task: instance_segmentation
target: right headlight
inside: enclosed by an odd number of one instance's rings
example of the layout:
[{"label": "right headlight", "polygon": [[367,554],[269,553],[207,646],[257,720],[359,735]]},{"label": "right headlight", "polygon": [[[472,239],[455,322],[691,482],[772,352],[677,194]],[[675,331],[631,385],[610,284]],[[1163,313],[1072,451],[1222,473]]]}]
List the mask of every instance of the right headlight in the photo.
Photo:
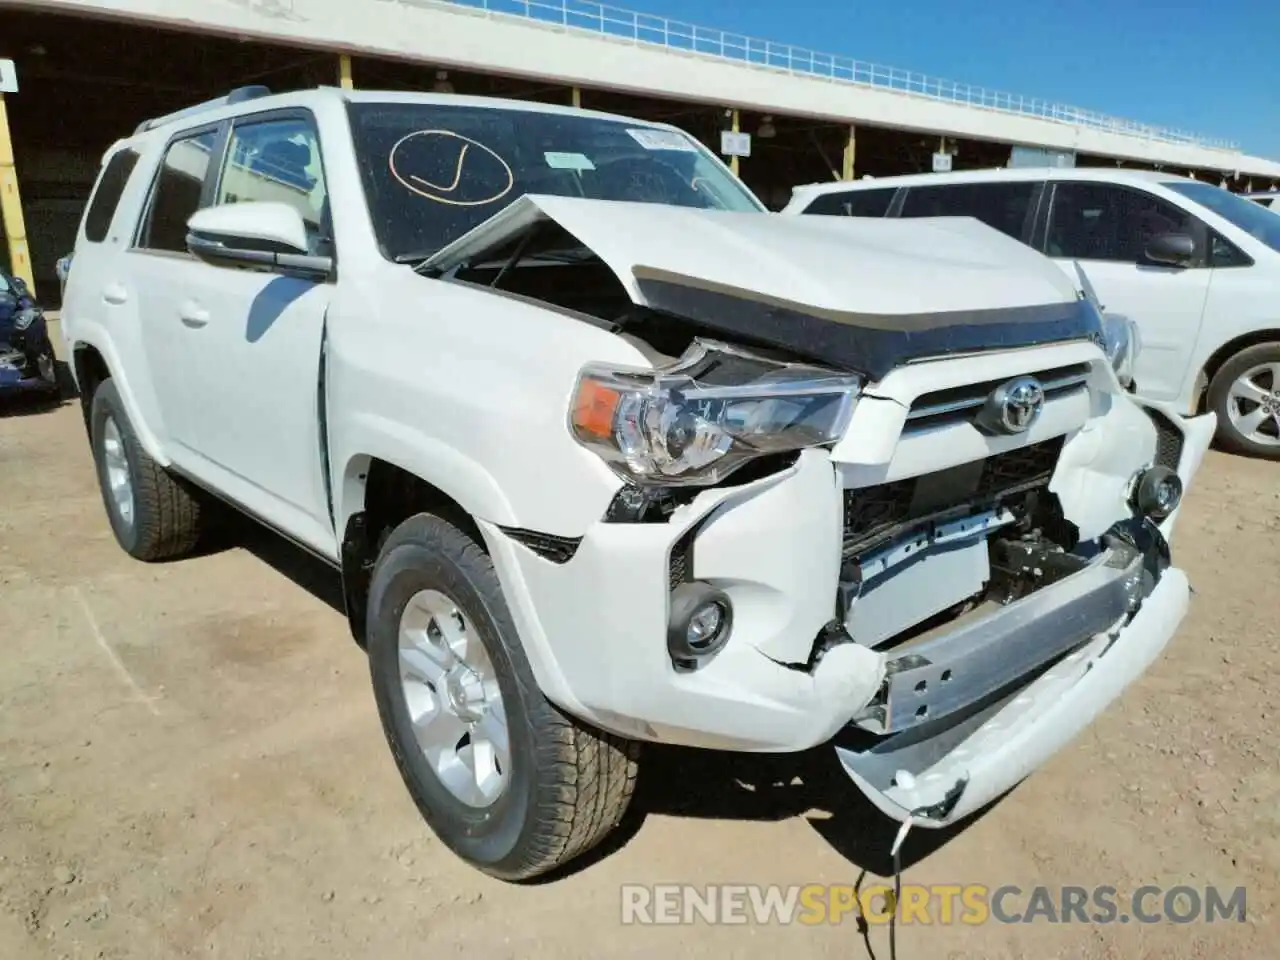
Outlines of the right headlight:
[{"label": "right headlight", "polygon": [[1104,314],[1102,320],[1104,339],[1104,350],[1122,386],[1128,388],[1133,385],[1135,363],[1141,348],[1141,340],[1138,328],[1133,321],[1123,318],[1111,317]]},{"label": "right headlight", "polygon": [[590,365],[580,373],[569,417],[571,433],[580,443],[603,458],[622,478],[637,484],[663,486],[711,485],[754,458],[832,443],[841,438],[847,428],[861,383],[860,379],[808,366],[767,361],[725,345],[698,341],[673,366],[655,370],[623,370]]}]

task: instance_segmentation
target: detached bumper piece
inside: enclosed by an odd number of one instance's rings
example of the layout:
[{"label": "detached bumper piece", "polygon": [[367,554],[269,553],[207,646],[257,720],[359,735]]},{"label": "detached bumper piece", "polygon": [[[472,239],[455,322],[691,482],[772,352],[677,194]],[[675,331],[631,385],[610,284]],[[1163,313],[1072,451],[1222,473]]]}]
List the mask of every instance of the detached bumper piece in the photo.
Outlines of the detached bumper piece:
[{"label": "detached bumper piece", "polygon": [[1009,790],[1092,721],[1159,654],[1185,615],[1189,586],[1182,572],[1169,566],[1168,544],[1151,521],[1133,521],[1112,529],[1099,552],[1083,568],[993,614],[973,620],[943,636],[899,649],[888,656],[886,681],[872,703],[837,740],[837,752],[848,774],[877,806],[892,817],[937,827],[964,817]]}]

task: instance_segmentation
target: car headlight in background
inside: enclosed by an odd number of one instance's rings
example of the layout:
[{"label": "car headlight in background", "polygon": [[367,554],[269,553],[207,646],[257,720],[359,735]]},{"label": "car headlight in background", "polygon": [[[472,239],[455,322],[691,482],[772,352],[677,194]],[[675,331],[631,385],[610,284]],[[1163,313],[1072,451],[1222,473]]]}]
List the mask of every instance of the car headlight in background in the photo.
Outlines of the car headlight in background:
[{"label": "car headlight in background", "polygon": [[25,331],[34,325],[43,318],[43,312],[38,308],[27,308],[18,312],[14,319],[14,328],[19,331]]},{"label": "car headlight in background", "polygon": [[809,366],[764,360],[724,344],[697,341],[674,365],[656,370],[626,370],[590,365],[580,373],[570,412],[570,431],[579,442],[603,458],[617,473],[633,483],[662,486],[715,484],[753,458],[832,443],[844,435],[861,383],[860,379]]},{"label": "car headlight in background", "polygon": [[1104,350],[1122,386],[1129,389],[1133,384],[1135,363],[1141,349],[1140,333],[1135,323],[1127,319],[1104,315],[1101,316],[1104,339]]}]

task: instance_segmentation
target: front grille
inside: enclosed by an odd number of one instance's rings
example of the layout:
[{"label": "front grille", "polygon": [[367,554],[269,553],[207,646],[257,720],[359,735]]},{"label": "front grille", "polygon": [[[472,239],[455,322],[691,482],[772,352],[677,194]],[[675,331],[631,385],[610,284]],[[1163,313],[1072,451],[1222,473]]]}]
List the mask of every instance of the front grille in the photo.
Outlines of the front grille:
[{"label": "front grille", "polygon": [[[907,416],[908,430],[939,426],[970,420],[986,403],[993,391],[1013,378],[1002,379],[945,389],[923,394],[914,401]],[[1090,371],[1089,363],[1080,363],[1029,373],[1041,383],[1047,401],[1085,390]]]},{"label": "front grille", "polygon": [[870,487],[845,490],[844,499],[844,551],[847,556],[856,556],[893,539],[905,529],[960,509],[989,509],[1008,498],[1047,485],[1051,479],[1064,443],[1063,436],[932,473]]},{"label": "front grille", "polygon": [[1160,466],[1177,471],[1181,460],[1184,442],[1184,435],[1169,419],[1159,412],[1150,408],[1145,408],[1157,432],[1157,445],[1155,463]]}]

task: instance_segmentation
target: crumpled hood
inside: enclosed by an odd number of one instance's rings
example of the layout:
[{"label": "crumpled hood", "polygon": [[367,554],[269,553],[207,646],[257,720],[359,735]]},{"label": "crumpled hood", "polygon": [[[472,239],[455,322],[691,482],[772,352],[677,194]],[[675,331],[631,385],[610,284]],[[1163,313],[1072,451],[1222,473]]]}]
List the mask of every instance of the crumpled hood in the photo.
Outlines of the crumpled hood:
[{"label": "crumpled hood", "polygon": [[1057,263],[972,218],[876,219],[724,212],[662,205],[529,195],[518,200],[431,258],[425,266],[442,273],[468,262],[477,266],[541,221],[552,220],[586,246],[613,271],[634,303],[691,322],[713,336],[774,348],[878,381],[903,363],[981,351],[998,351],[1102,337],[1097,311]]},{"label": "crumpled hood", "polygon": [[1030,248],[971,218],[873,219],[729,212],[646,203],[595,200],[527,194],[432,257],[428,264],[442,271],[481,253],[542,219],[552,219],[590,248],[616,273],[635,302],[651,306],[638,278],[656,276],[825,310],[884,316],[952,313],[1075,302],[1077,290],[1058,266]]}]

